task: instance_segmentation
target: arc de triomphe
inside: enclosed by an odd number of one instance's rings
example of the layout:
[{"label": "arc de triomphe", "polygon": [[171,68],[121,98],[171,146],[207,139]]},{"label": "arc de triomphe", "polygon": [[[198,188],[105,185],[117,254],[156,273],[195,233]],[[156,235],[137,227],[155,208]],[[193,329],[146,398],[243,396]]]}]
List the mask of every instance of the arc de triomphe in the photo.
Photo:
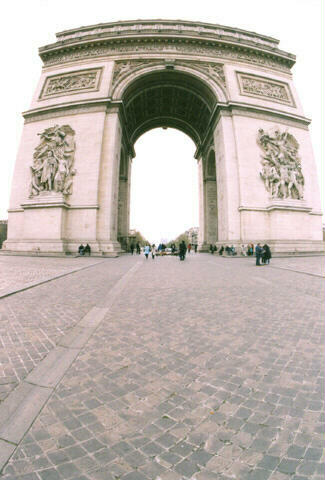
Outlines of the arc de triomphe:
[{"label": "arc de triomphe", "polygon": [[305,117],[292,80],[291,68],[295,62],[295,56],[278,49],[278,40],[250,32],[223,26],[185,21],[145,20],[102,24],[65,31],[58,34],[56,43],[40,48],[39,53],[44,64],[40,80],[29,110],[23,114],[25,123],[14,175],[9,212],[9,229],[5,249],[11,251],[61,253],[75,252],[81,242],[90,244],[94,253],[110,255],[121,250],[120,241],[129,235],[130,173],[135,141],[145,132],[156,127],[172,127],[184,132],[195,142],[200,184],[200,244],[238,244],[252,242],[268,242],[274,251],[318,251],[323,248],[320,203],[316,170],[308,128],[310,121]]}]

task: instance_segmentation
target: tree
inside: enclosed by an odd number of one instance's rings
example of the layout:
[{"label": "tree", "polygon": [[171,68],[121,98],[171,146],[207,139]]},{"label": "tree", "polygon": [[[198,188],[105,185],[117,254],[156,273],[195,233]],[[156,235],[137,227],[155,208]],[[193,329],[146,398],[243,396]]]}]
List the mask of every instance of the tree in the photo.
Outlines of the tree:
[{"label": "tree", "polygon": [[150,242],[144,238],[140,232],[136,231],[134,231],[131,236],[130,240],[134,242],[135,244],[138,243],[141,245],[139,246],[144,246],[147,244],[151,245],[150,244]]},{"label": "tree", "polygon": [[187,245],[189,240],[188,237],[188,236],[185,231],[184,233],[181,234],[173,240],[169,241],[167,245],[169,248],[173,243],[177,245],[183,241],[183,239],[186,245]]}]

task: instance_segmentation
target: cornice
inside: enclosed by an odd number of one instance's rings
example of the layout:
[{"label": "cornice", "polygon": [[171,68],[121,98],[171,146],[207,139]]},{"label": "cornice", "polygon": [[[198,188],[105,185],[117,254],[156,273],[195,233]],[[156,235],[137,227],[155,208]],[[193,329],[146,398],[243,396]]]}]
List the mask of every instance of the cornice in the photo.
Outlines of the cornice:
[{"label": "cornice", "polygon": [[150,22],[153,27],[149,29],[143,28],[143,23],[133,22],[133,27],[123,31],[124,25],[122,21],[121,24],[107,24],[115,26],[103,32],[104,27],[93,28],[87,27],[58,34],[58,42],[40,48],[39,53],[46,66],[76,61],[88,58],[121,56],[127,53],[139,53],[194,54],[198,56],[208,56],[216,58],[224,58],[237,60],[282,70],[289,71],[295,62],[295,56],[277,48],[278,41],[252,33],[226,27],[220,27],[225,35],[214,33],[220,31],[217,27],[212,25],[206,29],[193,23],[190,29],[186,23],[175,24],[175,28],[170,29],[170,24],[157,24]]},{"label": "cornice", "polygon": [[274,38],[237,28],[210,23],[184,20],[179,19],[175,20],[155,19],[143,20],[132,20],[104,23],[66,30],[56,34],[58,41],[65,41],[77,38],[110,35],[127,33],[130,35],[142,32],[158,33],[164,31],[173,33],[177,32],[187,34],[191,33],[195,35],[202,36],[208,35],[217,38],[224,36],[235,36],[240,40],[251,41],[264,44],[276,48],[280,41]]}]

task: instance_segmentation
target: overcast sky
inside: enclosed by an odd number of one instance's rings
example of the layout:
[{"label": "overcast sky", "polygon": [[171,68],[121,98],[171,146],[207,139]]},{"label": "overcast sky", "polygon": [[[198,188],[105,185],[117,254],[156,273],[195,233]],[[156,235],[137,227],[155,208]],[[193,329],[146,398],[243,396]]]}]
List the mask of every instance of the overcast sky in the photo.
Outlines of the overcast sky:
[{"label": "overcast sky", "polygon": [[[324,172],[322,160],[324,156],[322,115],[324,78],[323,73],[323,0],[217,0],[184,1],[166,0],[162,2],[125,0],[110,1],[96,0],[12,0],[1,4],[1,21],[2,73],[0,79],[1,93],[1,142],[2,150],[0,184],[0,219],[6,219],[14,164],[23,125],[21,112],[28,109],[41,72],[41,62],[38,56],[38,47],[55,42],[55,32],[86,25],[122,20],[147,19],[180,19],[213,23],[240,28],[271,36],[280,40],[280,48],[297,56],[297,63],[293,70],[295,85],[307,117],[312,118],[311,132],[319,178],[321,185],[324,210]],[[143,135],[135,145],[137,155],[133,162],[131,216],[131,227],[139,229],[152,241],[173,237],[190,227],[198,225],[198,200],[196,162],[193,158],[195,147],[190,139],[179,131],[158,129]]]}]

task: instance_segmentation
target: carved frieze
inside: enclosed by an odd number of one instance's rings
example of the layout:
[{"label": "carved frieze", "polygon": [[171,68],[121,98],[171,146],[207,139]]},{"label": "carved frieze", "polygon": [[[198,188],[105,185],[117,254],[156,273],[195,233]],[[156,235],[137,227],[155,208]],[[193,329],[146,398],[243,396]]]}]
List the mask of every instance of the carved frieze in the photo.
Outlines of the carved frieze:
[{"label": "carved frieze", "polygon": [[295,106],[289,85],[287,83],[259,76],[237,72],[237,76],[241,94],[246,96],[261,97],[268,100],[279,103],[283,103],[291,106]]},{"label": "carved frieze", "polygon": [[298,153],[299,145],[295,137],[286,131],[282,132],[277,128],[267,134],[262,128],[258,130],[257,142],[263,151],[262,162],[262,170],[260,174],[265,186],[266,190],[270,193],[272,198],[276,198],[287,199],[287,198],[301,200],[303,199],[304,181],[304,177],[302,173],[301,162]]},{"label": "carved frieze", "polygon": [[64,52],[44,52],[41,56],[46,66],[61,64],[68,62],[77,61],[87,58],[111,56],[120,56],[124,54],[168,53],[198,55],[208,56],[214,58],[221,58],[272,68],[287,72],[291,71],[289,65],[281,61],[275,57],[266,56],[262,53],[242,48],[232,48],[226,45],[203,43],[191,43],[183,41],[167,41],[157,42],[140,41],[136,42],[131,41],[123,43],[111,42],[102,43],[99,45],[91,45],[79,46],[77,50],[72,48]]},{"label": "carved frieze", "polygon": [[[147,59],[137,60],[129,59],[131,60],[116,61],[115,64],[112,84],[114,89],[117,84],[121,81],[121,79],[134,72],[142,67],[146,67],[158,65],[164,66],[165,64],[164,60]],[[173,64],[175,67],[180,66],[185,66],[204,73],[215,80],[224,87],[226,87],[226,82],[223,68],[223,64],[209,62],[205,62],[181,60],[174,60]]]},{"label": "carved frieze", "polygon": [[62,193],[64,195],[70,195],[72,192],[72,178],[76,172],[73,167],[75,148],[74,131],[68,124],[63,126],[55,125],[54,127],[46,128],[43,132],[38,134],[40,137],[40,143],[35,149],[33,157],[33,163],[30,169],[31,173],[30,194],[30,198],[34,197],[38,195],[50,192]]},{"label": "carved frieze", "polygon": [[50,98],[49,97],[65,95],[75,93],[80,93],[98,90],[100,81],[101,71],[100,67],[99,69],[85,70],[51,76],[46,78],[40,97],[40,99]]}]

